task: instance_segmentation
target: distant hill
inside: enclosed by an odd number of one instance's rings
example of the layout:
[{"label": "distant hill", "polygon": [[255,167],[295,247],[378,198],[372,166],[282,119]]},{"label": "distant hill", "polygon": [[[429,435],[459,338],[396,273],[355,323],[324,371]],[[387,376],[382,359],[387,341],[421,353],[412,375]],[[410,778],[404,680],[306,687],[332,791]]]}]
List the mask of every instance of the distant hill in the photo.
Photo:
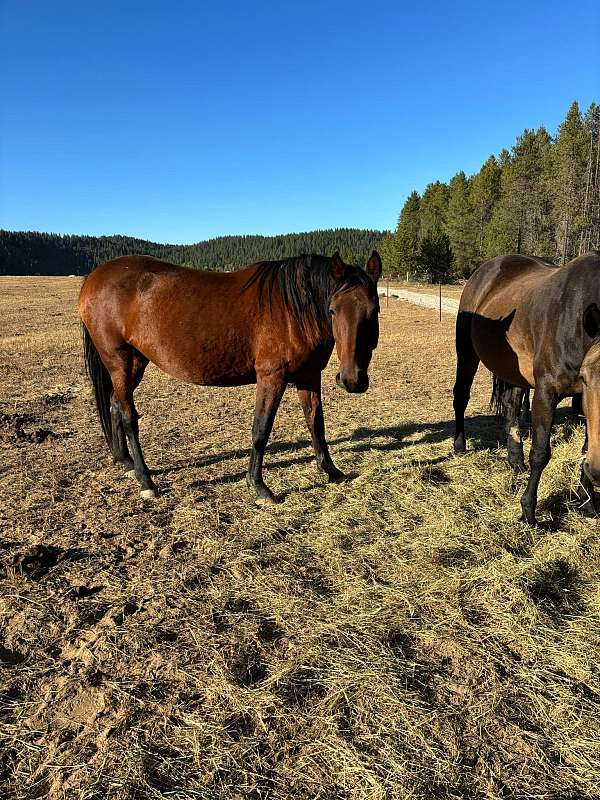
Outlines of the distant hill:
[{"label": "distant hill", "polygon": [[330,255],[338,249],[346,262],[363,264],[373,250],[378,247],[384,236],[383,231],[344,228],[271,236],[225,236],[187,245],[162,244],[120,235],[96,237],[92,236],[60,235],[36,232],[17,232],[0,230],[0,275],[86,275],[95,265],[119,256],[131,254],[148,254],[182,265],[211,270],[231,270],[259,260],[273,260],[303,253],[316,253]]}]

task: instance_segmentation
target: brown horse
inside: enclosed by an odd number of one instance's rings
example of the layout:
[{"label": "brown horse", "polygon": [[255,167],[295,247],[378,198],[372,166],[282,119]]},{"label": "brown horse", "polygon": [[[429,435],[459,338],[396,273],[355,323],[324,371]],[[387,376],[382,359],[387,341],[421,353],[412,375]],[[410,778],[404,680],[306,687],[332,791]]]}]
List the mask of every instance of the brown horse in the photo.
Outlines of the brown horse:
[{"label": "brown horse", "polygon": [[530,477],[521,501],[524,520],[534,525],[539,479],[550,458],[550,433],[556,407],[561,398],[583,394],[583,407],[586,418],[585,460],[583,465],[578,492],[582,513],[595,516],[594,486],[600,483],[600,252],[591,252],[558,269],[538,259],[514,254],[497,257],[483,264],[467,282],[461,297],[456,328],[457,371],[454,389],[454,405],[456,424],[454,448],[457,453],[465,450],[464,417],[472,383],[480,361],[495,375],[494,392],[497,403],[507,414],[509,461],[517,472],[525,469],[518,419],[525,390],[535,388],[532,406],[532,445],[530,455]]},{"label": "brown horse", "polygon": [[337,383],[349,392],[365,392],[369,384],[367,370],[378,339],[378,298],[376,285],[381,273],[381,258],[374,251],[364,270],[345,264],[337,253],[331,258],[311,254],[281,261],[260,262],[232,274],[185,269],[147,256],[120,257],[96,268],[86,279],[79,295],[79,312],[83,325],[86,368],[92,380],[99,417],[114,460],[138,478],[143,498],[152,498],[158,493],[142,454],[133,395],[150,361],[168,374],[188,383],[213,386],[257,385],[251,455],[247,475],[248,485],[256,491],[257,502],[274,502],[274,496],[262,480],[262,460],[277,409],[287,384],[294,382],[311,436],[318,466],[334,482],[344,477],[331,460],[326,441],[321,396],[321,374],[336,346],[340,364]]}]

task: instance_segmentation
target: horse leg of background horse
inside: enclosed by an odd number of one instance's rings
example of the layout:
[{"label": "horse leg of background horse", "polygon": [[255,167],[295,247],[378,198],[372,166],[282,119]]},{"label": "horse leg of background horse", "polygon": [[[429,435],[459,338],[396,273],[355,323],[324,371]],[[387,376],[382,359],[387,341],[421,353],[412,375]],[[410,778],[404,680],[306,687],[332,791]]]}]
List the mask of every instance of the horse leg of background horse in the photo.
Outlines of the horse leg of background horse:
[{"label": "horse leg of background horse", "polygon": [[453,393],[453,404],[455,415],[455,425],[454,448],[455,453],[466,452],[466,443],[464,429],[464,415],[470,396],[470,390],[480,361],[472,345],[470,317],[464,312],[460,312],[457,319],[456,328],[456,345],[457,361],[456,378]]},{"label": "horse leg of background horse", "polygon": [[[157,494],[157,488],[150,476],[149,470],[145,462],[139,441],[139,435],[138,414],[134,403],[133,394],[141,380],[148,361],[136,351],[130,348],[116,352],[113,360],[107,367],[110,373],[113,385],[113,394],[111,402],[111,414],[113,421],[118,412],[121,418],[121,425],[132,453],[134,474],[141,486],[141,496],[146,499],[154,498]],[[113,426],[113,443],[115,435]],[[115,410],[113,417],[113,406]]]},{"label": "horse leg of background horse", "polygon": [[334,464],[329,453],[328,447],[325,437],[325,430],[321,394],[321,381],[320,375],[313,385],[297,385],[297,391],[298,397],[303,410],[308,428],[310,432],[318,468],[326,473],[330,482],[338,481],[344,478],[344,474]]},{"label": "horse leg of background horse", "polygon": [[576,423],[583,417],[583,411],[582,394],[575,394],[572,398],[572,421]]},{"label": "horse leg of background horse", "polygon": [[555,392],[542,384],[536,384],[532,407],[532,443],[529,460],[530,464],[530,475],[526,490],[521,499],[523,519],[530,524],[536,524],[535,514],[537,502],[537,491],[541,475],[550,459],[550,434],[558,399]]},{"label": "horse leg of background horse", "polygon": [[522,398],[521,407],[519,419],[520,426],[523,438],[527,438],[529,434],[529,430],[531,421],[530,416],[530,390],[528,389],[524,391],[523,400]]},{"label": "horse leg of background horse", "polygon": [[507,439],[508,462],[514,472],[521,473],[526,471],[520,425],[521,407],[526,390],[518,387],[510,387],[504,390],[502,401],[506,416],[505,431]]},{"label": "horse leg of background horse", "polygon": [[258,504],[276,502],[274,495],[264,483],[262,475],[262,466],[264,454],[275,416],[285,389],[286,384],[281,376],[270,376],[265,378],[258,378],[257,385],[255,411],[252,433],[252,439],[253,443],[246,480],[249,487],[255,489]]}]

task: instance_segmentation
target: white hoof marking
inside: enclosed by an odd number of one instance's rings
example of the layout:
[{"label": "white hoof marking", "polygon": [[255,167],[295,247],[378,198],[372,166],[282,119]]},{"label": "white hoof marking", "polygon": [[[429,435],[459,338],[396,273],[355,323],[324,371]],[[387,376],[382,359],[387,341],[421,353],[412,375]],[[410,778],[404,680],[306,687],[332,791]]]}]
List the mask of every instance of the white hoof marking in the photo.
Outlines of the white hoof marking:
[{"label": "white hoof marking", "polygon": [[144,489],[146,490],[141,490],[140,494],[143,499],[154,499],[157,495],[157,494],[156,490],[152,489]]}]

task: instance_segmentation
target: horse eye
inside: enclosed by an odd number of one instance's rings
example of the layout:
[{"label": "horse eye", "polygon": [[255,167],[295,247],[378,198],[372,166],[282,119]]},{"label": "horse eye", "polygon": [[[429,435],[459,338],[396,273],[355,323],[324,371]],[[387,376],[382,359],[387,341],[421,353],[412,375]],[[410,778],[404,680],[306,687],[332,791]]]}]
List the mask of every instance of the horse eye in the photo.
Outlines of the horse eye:
[{"label": "horse eye", "polygon": [[334,316],[335,312],[331,307],[329,310],[329,312],[330,316]]}]

